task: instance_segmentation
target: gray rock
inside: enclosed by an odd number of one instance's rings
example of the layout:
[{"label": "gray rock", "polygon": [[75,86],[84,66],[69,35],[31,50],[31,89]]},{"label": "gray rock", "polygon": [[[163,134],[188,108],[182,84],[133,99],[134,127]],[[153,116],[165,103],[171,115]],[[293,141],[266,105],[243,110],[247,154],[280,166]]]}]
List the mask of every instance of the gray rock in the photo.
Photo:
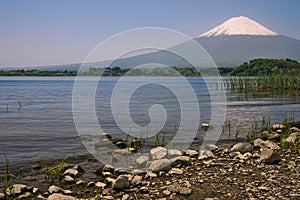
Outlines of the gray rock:
[{"label": "gray rock", "polygon": [[183,155],[181,154],[183,153],[179,150],[175,149],[172,149],[168,150],[168,156],[171,157],[175,157]]},{"label": "gray rock", "polygon": [[192,190],[189,188],[180,186],[178,183],[176,183],[167,187],[169,191],[176,193],[178,193],[184,195],[188,195],[192,194]]},{"label": "gray rock", "polygon": [[146,164],[146,167],[148,171],[156,172],[161,171],[166,171],[170,169],[171,168],[171,164],[172,164],[171,160],[167,159],[161,159],[157,160],[151,161]]},{"label": "gray rock", "polygon": [[76,198],[71,196],[64,195],[56,193],[53,194],[48,197],[48,200],[76,200]]},{"label": "gray rock", "polygon": [[136,161],[138,165],[143,166],[141,165],[146,165],[147,162],[149,162],[149,157],[147,156],[141,156],[137,158]]},{"label": "gray rock", "polygon": [[289,137],[284,140],[285,142],[294,143],[296,142],[298,137],[300,136],[300,132],[295,132],[291,133]]},{"label": "gray rock", "polygon": [[198,155],[198,151],[190,149],[189,149],[185,151],[185,155],[189,156],[190,157],[197,157]]},{"label": "gray rock", "polygon": [[129,181],[127,176],[125,175],[120,175],[115,181],[112,186],[113,189],[117,190],[121,190],[129,188]]},{"label": "gray rock", "polygon": [[236,152],[237,151],[241,153],[251,152],[253,150],[253,146],[250,144],[246,142],[241,142],[243,143],[238,143],[234,145],[233,146],[231,149],[232,152]]},{"label": "gray rock", "polygon": [[265,163],[268,164],[274,164],[278,163],[281,159],[281,158],[277,152],[278,151],[266,148],[262,148],[261,151],[260,157],[260,161]]},{"label": "gray rock", "polygon": [[275,150],[279,150],[280,149],[279,145],[278,145],[275,143],[271,141],[267,140],[268,141],[263,141],[262,139],[258,138],[259,139],[255,139],[253,142],[253,145],[256,147],[263,148],[267,148]]},{"label": "gray rock", "polygon": [[263,131],[261,135],[262,138],[266,140],[274,140],[278,141],[280,140],[280,136],[277,132],[269,131]]},{"label": "gray rock", "polygon": [[63,190],[59,187],[54,185],[52,185],[48,188],[48,192],[51,194],[54,193],[58,193],[62,191]]},{"label": "gray rock", "polygon": [[154,159],[160,159],[164,158],[167,154],[167,149],[163,147],[159,147],[161,146],[154,148],[150,150],[151,157]]},{"label": "gray rock", "polygon": [[186,166],[191,164],[191,158],[188,156],[179,156],[171,159],[172,165],[173,166],[179,165]]}]

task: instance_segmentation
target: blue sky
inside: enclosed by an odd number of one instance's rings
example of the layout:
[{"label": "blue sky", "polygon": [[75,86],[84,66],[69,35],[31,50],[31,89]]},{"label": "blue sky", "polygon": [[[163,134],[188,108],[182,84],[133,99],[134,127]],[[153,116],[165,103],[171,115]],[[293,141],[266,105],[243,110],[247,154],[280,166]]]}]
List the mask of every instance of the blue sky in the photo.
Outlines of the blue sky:
[{"label": "blue sky", "polygon": [[244,15],[253,19],[274,31],[300,40],[300,1],[296,0],[194,0],[185,1],[167,0],[109,0],[105,1],[97,0],[8,0],[0,0],[0,67],[9,66],[35,66],[74,63],[81,62],[90,51],[98,44],[109,37],[122,31],[140,27],[161,27],[173,29],[194,37],[208,30],[232,17]]}]

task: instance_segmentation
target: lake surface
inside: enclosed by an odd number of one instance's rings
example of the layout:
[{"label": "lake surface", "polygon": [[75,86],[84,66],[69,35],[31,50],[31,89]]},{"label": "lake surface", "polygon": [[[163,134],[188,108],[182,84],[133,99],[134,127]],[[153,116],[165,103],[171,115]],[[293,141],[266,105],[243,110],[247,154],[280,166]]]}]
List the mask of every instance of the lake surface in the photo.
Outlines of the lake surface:
[{"label": "lake surface", "polygon": [[[4,156],[8,157],[12,166],[17,166],[37,160],[54,159],[69,155],[81,155],[89,153],[82,144],[75,127],[72,110],[72,95],[74,83],[74,77],[0,77],[0,166],[4,165]],[[248,93],[239,93],[226,91],[227,101],[222,106],[227,105],[226,119],[234,126],[239,126],[243,135],[250,128],[254,118],[259,119],[270,117],[272,122],[281,122],[286,117],[300,120],[300,94],[295,92],[274,91],[270,92]],[[164,111],[167,115],[166,122],[161,131],[171,135],[178,130],[181,120],[186,120],[194,123],[194,118],[181,119],[181,109],[179,99],[185,96],[185,89],[177,77],[169,77],[165,79],[171,87],[176,88],[183,93],[176,94],[164,86],[157,84],[145,84],[145,77],[135,77],[128,81],[122,82],[122,88],[132,88],[132,85],[140,84],[141,86],[131,94],[129,105],[131,119],[140,127],[146,127],[151,121],[149,114],[149,109],[158,104],[164,107]],[[112,113],[111,97],[120,77],[102,77],[101,82],[96,89],[95,102],[96,115],[103,131],[121,137],[129,133],[131,128],[126,116],[121,113],[117,122]],[[200,109],[200,124],[208,122],[211,111],[210,96],[213,92],[217,94],[221,86],[215,85],[215,79],[211,78],[211,82],[207,86],[201,77],[186,78],[195,92]],[[120,98],[116,104],[122,106],[127,104],[126,99]],[[84,82],[87,86],[96,80],[87,78]],[[228,132],[221,134],[221,139],[229,139]],[[201,138],[202,131],[200,126],[196,137]],[[84,106],[77,111],[84,113],[86,108]],[[120,123],[124,129],[119,128]]]}]

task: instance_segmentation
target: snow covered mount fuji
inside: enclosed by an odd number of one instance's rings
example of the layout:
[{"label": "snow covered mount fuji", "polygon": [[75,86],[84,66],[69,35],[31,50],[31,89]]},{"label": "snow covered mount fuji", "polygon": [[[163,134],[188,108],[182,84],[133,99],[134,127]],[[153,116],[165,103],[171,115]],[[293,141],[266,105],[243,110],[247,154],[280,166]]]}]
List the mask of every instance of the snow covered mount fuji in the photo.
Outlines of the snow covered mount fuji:
[{"label": "snow covered mount fuji", "polygon": [[274,58],[283,59],[288,58],[300,60],[300,41],[289,37],[283,36],[269,29],[247,17],[241,16],[229,19],[220,25],[200,35],[196,39],[208,52],[214,60],[218,66],[229,67],[234,67],[252,59],[259,58]]}]

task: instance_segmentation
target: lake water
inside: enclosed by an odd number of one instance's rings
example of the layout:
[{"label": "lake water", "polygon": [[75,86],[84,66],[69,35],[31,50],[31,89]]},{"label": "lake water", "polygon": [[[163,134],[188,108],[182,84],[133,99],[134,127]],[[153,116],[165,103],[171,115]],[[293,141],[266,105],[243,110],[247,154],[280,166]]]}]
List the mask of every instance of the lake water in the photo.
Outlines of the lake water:
[{"label": "lake water", "polygon": [[[8,157],[12,166],[17,166],[39,160],[60,158],[67,155],[79,155],[88,153],[82,144],[75,127],[72,110],[72,95],[74,83],[74,77],[0,77],[0,166],[4,165],[4,156]],[[226,120],[240,127],[243,134],[250,128],[254,118],[270,117],[272,122],[280,122],[286,117],[300,120],[300,94],[280,91],[253,93],[239,93],[226,91],[227,105]],[[193,122],[194,118],[181,119],[180,104],[178,100],[179,96],[167,88],[157,84],[144,84],[131,95],[129,106],[131,119],[138,125],[144,127],[151,122],[149,111],[152,105],[159,104],[164,107],[167,117],[166,121],[161,132],[166,132],[171,135],[177,131],[182,119]],[[124,135],[124,131],[117,126],[124,122],[123,127],[130,132],[130,125],[125,117],[119,117],[117,124],[112,112],[110,97],[120,77],[102,77],[101,82],[96,91],[95,102],[96,114],[103,131],[112,133],[118,136]],[[208,122],[211,111],[210,96],[208,91],[217,93],[221,86],[217,86],[212,77],[211,85],[207,86],[201,77],[187,78],[195,92],[201,113],[200,124]],[[185,95],[183,87],[176,77],[167,77],[167,81],[170,86],[176,88]],[[131,88],[132,84],[144,83],[146,78],[136,77],[129,81],[121,83],[123,88]],[[126,104],[126,99],[121,98],[117,104],[122,106]],[[223,133],[220,139],[228,139],[228,133]],[[87,86],[94,80],[85,79]],[[197,137],[201,138],[202,132],[199,128]],[[85,107],[82,108],[80,112],[84,112]]]}]

